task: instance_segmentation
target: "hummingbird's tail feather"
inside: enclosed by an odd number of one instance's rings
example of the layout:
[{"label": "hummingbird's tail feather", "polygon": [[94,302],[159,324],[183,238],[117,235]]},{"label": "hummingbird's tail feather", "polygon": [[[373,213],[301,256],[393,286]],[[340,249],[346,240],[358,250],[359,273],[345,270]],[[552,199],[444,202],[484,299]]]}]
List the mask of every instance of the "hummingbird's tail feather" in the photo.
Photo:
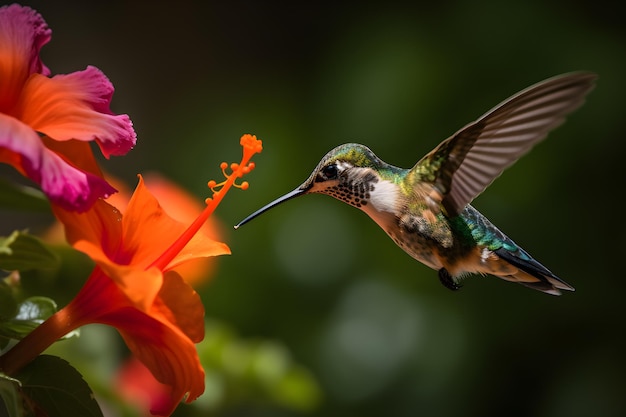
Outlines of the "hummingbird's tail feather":
[{"label": "hummingbird's tail feather", "polygon": [[519,283],[530,288],[554,295],[561,295],[560,290],[574,291],[573,287],[555,275],[545,267],[521,249],[515,252],[502,248],[493,251],[499,258],[509,263],[517,268],[519,272],[505,276],[499,276],[500,278]]},{"label": "hummingbird's tail feather", "polygon": [[525,282],[517,281],[521,284],[529,288],[544,292],[553,295],[561,295],[561,291],[553,286],[553,285],[547,282],[543,281],[539,281],[531,283],[529,282]]}]

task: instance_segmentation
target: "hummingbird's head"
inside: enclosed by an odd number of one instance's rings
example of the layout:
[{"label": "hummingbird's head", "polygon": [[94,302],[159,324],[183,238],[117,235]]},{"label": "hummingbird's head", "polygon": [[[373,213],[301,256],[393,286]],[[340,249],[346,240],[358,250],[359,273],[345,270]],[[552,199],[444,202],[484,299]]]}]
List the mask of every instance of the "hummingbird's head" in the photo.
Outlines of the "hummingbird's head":
[{"label": "hummingbird's head", "polygon": [[298,188],[304,193],[320,193],[327,194],[353,205],[358,205],[350,196],[364,194],[359,185],[377,181],[375,173],[380,166],[382,162],[369,148],[361,144],[349,143],[337,147],[327,153],[321,160],[305,182]]},{"label": "hummingbird's head", "polygon": [[371,184],[378,181],[377,171],[384,163],[366,146],[354,143],[349,143],[338,146],[327,153],[321,160],[305,182],[294,190],[273,201],[255,212],[240,222],[235,229],[257,216],[283,202],[304,194],[315,193],[320,193],[329,195],[356,207],[360,208],[368,201]]}]

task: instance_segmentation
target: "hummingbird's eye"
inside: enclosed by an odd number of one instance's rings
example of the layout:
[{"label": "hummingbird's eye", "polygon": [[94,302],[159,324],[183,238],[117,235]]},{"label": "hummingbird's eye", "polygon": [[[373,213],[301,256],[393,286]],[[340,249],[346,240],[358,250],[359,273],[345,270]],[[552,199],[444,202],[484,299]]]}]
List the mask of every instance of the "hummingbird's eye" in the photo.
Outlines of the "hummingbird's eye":
[{"label": "hummingbird's eye", "polygon": [[338,170],[337,171],[337,167],[334,163],[323,168],[322,172],[327,179],[333,179],[337,178]]}]

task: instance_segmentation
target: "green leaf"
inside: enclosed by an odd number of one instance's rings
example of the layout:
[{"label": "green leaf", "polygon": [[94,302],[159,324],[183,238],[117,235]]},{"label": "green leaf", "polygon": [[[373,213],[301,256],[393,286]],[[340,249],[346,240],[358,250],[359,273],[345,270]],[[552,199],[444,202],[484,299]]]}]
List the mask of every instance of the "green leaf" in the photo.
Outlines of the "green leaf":
[{"label": "green leaf", "polygon": [[49,268],[57,267],[59,263],[58,257],[52,252],[37,238],[24,232],[15,231],[9,236],[4,238],[0,238],[0,269],[9,270],[22,270]]},{"label": "green leaf", "polygon": [[16,339],[20,339],[24,337],[45,320],[54,314],[57,310],[57,305],[51,298],[39,297],[30,297],[19,304],[17,314],[12,318],[0,323],[0,337]]},{"label": "green leaf", "polygon": [[16,320],[33,321],[37,321],[42,322],[54,314],[57,310],[57,306],[54,301],[46,297],[38,296],[34,296],[23,301],[19,306],[19,311],[15,318]]},{"label": "green leaf", "polygon": [[10,209],[23,211],[27,210],[40,212],[49,210],[49,203],[45,196],[41,191],[34,188],[9,182],[3,179],[0,179],[0,207]]},{"label": "green leaf", "polygon": [[20,392],[20,384],[18,380],[0,374],[0,416],[21,417],[24,413]]},{"label": "green leaf", "polygon": [[0,322],[4,320],[9,319],[15,316],[17,312],[18,308],[18,304],[15,298],[13,288],[4,280],[0,280]]},{"label": "green leaf", "polygon": [[15,377],[22,383],[22,391],[27,403],[33,405],[36,409],[41,410],[49,417],[79,416],[84,417],[103,417],[102,411],[94,398],[92,391],[79,372],[64,360],[55,356],[41,355],[19,372]]}]

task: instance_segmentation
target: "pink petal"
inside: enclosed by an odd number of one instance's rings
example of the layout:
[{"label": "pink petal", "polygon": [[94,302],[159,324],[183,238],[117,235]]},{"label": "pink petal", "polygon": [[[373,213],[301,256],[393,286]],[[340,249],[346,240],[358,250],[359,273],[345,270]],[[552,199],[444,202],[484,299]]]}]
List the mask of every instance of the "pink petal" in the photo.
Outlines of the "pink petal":
[{"label": "pink petal", "polygon": [[28,126],[16,119],[0,113],[0,161],[11,163],[18,170],[41,186],[42,190],[48,197],[53,202],[68,210],[79,211],[85,211],[100,197],[105,198],[116,191],[103,179],[93,174],[84,172],[70,165],[56,154],[44,146],[38,134]]},{"label": "pink petal", "polygon": [[123,399],[135,405],[140,409],[163,410],[167,410],[170,406],[171,387],[157,381],[148,368],[134,356],[125,361],[117,373],[116,380],[113,385],[114,389],[121,395]]},{"label": "pink petal", "polygon": [[35,11],[27,7],[15,4],[8,6],[0,7],[0,112],[6,113],[17,99],[22,86],[29,76],[34,73],[40,73],[46,75],[50,74],[49,68],[45,67],[39,57],[40,48],[51,39],[51,31],[41,16]]},{"label": "pink petal", "polygon": [[35,130],[59,141],[74,139],[84,141],[96,140],[106,158],[112,155],[124,155],[136,144],[136,135],[128,115],[113,115],[109,108],[114,88],[106,76],[97,68],[90,66],[84,70],[65,75],[59,75],[49,78],[35,74],[26,82],[18,105],[17,116]]},{"label": "pink petal", "polygon": [[[40,183],[43,191],[53,203],[59,204],[63,208],[80,212],[86,211],[100,198],[106,198],[117,191],[102,178],[93,174],[82,171],[68,164],[56,154],[44,147],[44,154],[40,171],[41,179]],[[32,175],[30,179],[35,179]]]}]

